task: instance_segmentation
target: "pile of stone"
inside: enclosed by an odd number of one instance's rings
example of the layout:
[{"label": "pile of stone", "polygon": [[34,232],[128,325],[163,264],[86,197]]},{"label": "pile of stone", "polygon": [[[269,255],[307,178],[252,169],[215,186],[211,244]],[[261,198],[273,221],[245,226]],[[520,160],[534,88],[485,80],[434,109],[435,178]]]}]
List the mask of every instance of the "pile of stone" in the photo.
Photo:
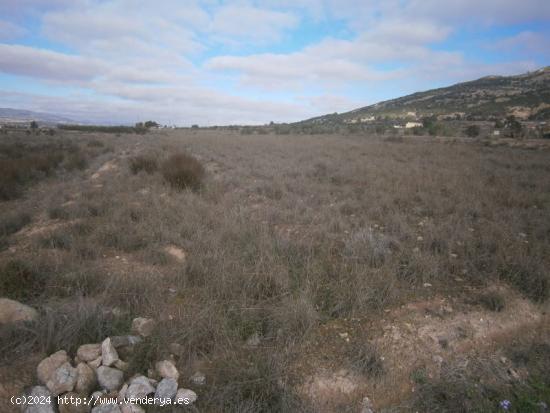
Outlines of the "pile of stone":
[{"label": "pile of stone", "polygon": [[[72,363],[70,358],[65,350],[60,350],[41,361],[37,367],[37,377],[40,385],[29,388],[24,395],[26,400],[30,402],[22,406],[22,413],[145,413],[144,405],[150,404],[169,405],[192,405],[197,399],[197,394],[192,390],[178,387],[178,380],[180,375],[172,359],[157,362],[154,369],[150,369],[147,376],[135,375],[125,381],[125,373],[128,369],[128,363],[122,360],[124,356],[132,353],[132,347],[151,334],[155,324],[154,319],[138,318],[133,321],[132,329],[137,335],[118,336],[108,337],[101,343],[85,344],[79,347]],[[205,384],[205,376],[198,371],[189,379],[196,385]]]}]

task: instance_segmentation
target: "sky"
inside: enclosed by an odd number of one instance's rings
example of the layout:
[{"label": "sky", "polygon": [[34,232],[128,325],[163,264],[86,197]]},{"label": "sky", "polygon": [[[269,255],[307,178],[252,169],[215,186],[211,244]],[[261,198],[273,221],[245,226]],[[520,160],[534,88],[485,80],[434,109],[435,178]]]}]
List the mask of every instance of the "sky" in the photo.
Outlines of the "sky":
[{"label": "sky", "polygon": [[152,119],[162,124],[186,126],[193,125],[259,124],[296,121],[328,113],[342,112],[411,93],[490,75],[518,74],[550,65],[550,0],[259,0],[253,1],[181,0],[0,0],[0,106],[59,114],[84,123],[125,124]]}]

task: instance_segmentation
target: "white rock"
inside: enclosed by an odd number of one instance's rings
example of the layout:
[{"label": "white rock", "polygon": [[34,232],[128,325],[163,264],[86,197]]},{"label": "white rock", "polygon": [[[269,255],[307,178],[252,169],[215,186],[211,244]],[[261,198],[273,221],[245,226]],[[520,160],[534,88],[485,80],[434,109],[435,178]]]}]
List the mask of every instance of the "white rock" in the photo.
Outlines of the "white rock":
[{"label": "white rock", "polygon": [[39,380],[42,384],[46,384],[48,380],[52,377],[54,373],[60,366],[69,361],[69,358],[65,350],[61,350],[57,352],[44,359],[38,364],[37,369],[37,376]]},{"label": "white rock", "polygon": [[87,363],[92,369],[97,370],[97,368],[101,365],[102,359],[102,357],[101,356],[96,359]]},{"label": "white rock", "polygon": [[154,329],[156,324],[154,319],[148,318],[138,317],[140,318],[135,318],[132,322],[132,330],[138,334],[143,337],[147,337],[151,335]]},{"label": "white rock", "polygon": [[122,405],[121,408],[122,413],[146,413],[144,409],[141,406],[133,404],[124,404],[126,405]]},{"label": "white rock", "polygon": [[97,379],[100,386],[104,389],[110,391],[119,389],[123,383],[123,372],[117,369],[105,366],[101,366],[96,371],[97,375]]},{"label": "white rock", "polygon": [[91,393],[95,388],[97,384],[96,373],[91,367],[84,363],[79,363],[76,368],[77,370],[77,381],[74,389],[76,393],[87,395]]},{"label": "white rock", "polygon": [[160,377],[165,378],[171,378],[177,380],[179,377],[179,373],[172,361],[167,360],[163,360],[156,363],[155,368],[156,366],[156,370]]},{"label": "white rock", "polygon": [[196,372],[190,377],[190,381],[195,385],[201,386],[206,384],[206,377],[202,372],[198,371],[199,372]]},{"label": "white rock", "polygon": [[121,403],[123,402],[126,397],[127,391],[129,386],[125,383],[122,387],[118,392],[117,397],[118,402]]},{"label": "white rock", "polygon": [[85,344],[80,346],[77,351],[77,357],[82,361],[86,362],[90,362],[95,360],[101,356],[101,344],[96,343],[94,344]]},{"label": "white rock", "polygon": [[114,363],[114,367],[115,367],[120,370],[125,371],[127,371],[129,367],[129,365],[127,362],[123,362],[125,361],[119,359]]},{"label": "white rock", "polygon": [[28,390],[24,395],[32,399],[38,398],[44,400],[51,400],[52,403],[48,403],[36,404],[29,405],[29,404],[21,406],[21,411],[24,413],[55,413],[55,398],[51,394],[47,388],[42,386],[34,386]]},{"label": "white rock", "polygon": [[91,408],[84,399],[88,395],[84,395],[73,392],[69,392],[62,395],[57,398],[58,403],[58,407],[59,413],[90,413]]},{"label": "white rock", "polygon": [[121,411],[118,405],[116,404],[106,404],[98,406],[97,406],[92,409],[92,413],[121,413]]},{"label": "white rock", "polygon": [[189,389],[186,389],[182,388],[177,391],[175,398],[175,403],[177,404],[190,405],[194,403],[197,399],[198,398],[197,394],[193,391]]},{"label": "white rock", "polygon": [[169,404],[168,400],[173,400],[176,395],[178,387],[176,379],[170,378],[166,378],[161,380],[158,385],[154,397],[162,402],[160,403]]},{"label": "white rock", "polygon": [[30,321],[35,321],[38,317],[38,312],[33,308],[27,305],[21,303],[17,301],[6,298],[0,298],[0,324],[7,324],[19,322]]},{"label": "white rock", "polygon": [[75,386],[77,381],[78,375],[77,369],[71,366],[70,362],[66,362],[56,369],[52,376],[50,377],[46,383],[46,385],[52,394],[52,395],[57,396],[60,394],[72,391]]},{"label": "white rock", "polygon": [[128,388],[126,392],[126,399],[138,399],[145,398],[146,396],[155,392],[155,389],[147,377],[143,376],[138,376],[131,380]]},{"label": "white rock", "polygon": [[112,344],[110,338],[106,338],[101,344],[102,360],[102,365],[110,367],[117,361],[119,360],[118,354],[115,348]]}]

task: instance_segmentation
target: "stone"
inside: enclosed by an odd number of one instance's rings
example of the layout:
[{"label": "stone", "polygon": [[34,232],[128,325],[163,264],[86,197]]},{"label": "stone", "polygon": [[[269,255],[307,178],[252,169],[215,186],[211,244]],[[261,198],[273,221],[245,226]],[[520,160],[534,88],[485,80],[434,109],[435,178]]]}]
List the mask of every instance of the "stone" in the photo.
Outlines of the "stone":
[{"label": "stone", "polygon": [[124,361],[119,359],[114,363],[114,367],[115,367],[120,370],[125,371],[127,371],[129,367],[129,363],[125,362]]},{"label": "stone", "polygon": [[49,379],[46,383],[46,385],[52,394],[52,395],[57,396],[60,394],[72,391],[76,384],[78,377],[78,372],[76,368],[72,367],[70,363],[66,362],[59,367]]},{"label": "stone", "polygon": [[114,336],[110,337],[112,345],[116,348],[136,345],[136,344],[140,343],[143,339],[141,337],[133,335],[126,335],[124,336]]},{"label": "stone", "polygon": [[117,361],[119,360],[118,354],[115,348],[112,344],[110,338],[106,338],[101,345],[102,365],[110,367]]},{"label": "stone", "polygon": [[91,412],[92,413],[121,413],[121,411],[118,404],[114,404],[110,403],[94,407]]},{"label": "stone", "polygon": [[94,344],[85,344],[80,346],[77,351],[77,357],[82,361],[86,362],[90,362],[95,360],[101,356],[101,344],[96,343]]},{"label": "stone", "polygon": [[37,375],[38,379],[42,384],[46,384],[48,380],[52,377],[54,373],[59,367],[65,363],[69,362],[69,358],[65,350],[61,350],[57,352],[44,359],[38,364],[37,369]]},{"label": "stone", "polygon": [[147,377],[143,376],[138,376],[131,380],[128,388],[126,392],[126,399],[138,399],[145,398],[146,396],[155,392],[155,389]]},{"label": "stone", "polygon": [[189,389],[186,389],[182,388],[177,391],[175,398],[175,403],[177,404],[190,405],[194,403],[197,399],[198,398],[197,394],[193,391]]},{"label": "stone", "polygon": [[121,408],[122,413],[146,413],[144,409],[141,406],[133,404],[124,404],[126,405],[122,405]]},{"label": "stone", "polygon": [[55,404],[55,399],[47,388],[43,386],[35,386],[27,390],[24,395],[31,398],[36,399],[42,400],[46,403],[39,404],[25,405],[21,406],[21,411],[24,413],[56,413]]},{"label": "stone", "polygon": [[250,347],[256,347],[260,345],[261,344],[261,340],[259,335],[257,332],[253,334],[246,340],[246,345]]},{"label": "stone", "polygon": [[62,395],[58,397],[58,407],[59,413],[90,413],[91,407],[87,402],[87,395],[85,395],[73,392],[69,392]]},{"label": "stone", "polygon": [[154,398],[160,400],[159,404],[169,404],[168,400],[173,400],[176,395],[178,389],[178,385],[176,380],[172,378],[165,378],[160,381],[157,387]]},{"label": "stone", "polygon": [[8,324],[20,322],[33,321],[38,318],[38,312],[33,308],[27,305],[21,303],[17,301],[6,298],[0,298],[0,324]]},{"label": "stone", "polygon": [[195,384],[193,385],[201,386],[206,384],[206,377],[202,372],[198,371],[199,372],[195,372],[190,378],[191,383]]},{"label": "stone", "polygon": [[132,331],[138,334],[143,337],[147,337],[151,335],[156,325],[155,320],[151,318],[146,318],[141,317],[135,318],[132,322]]},{"label": "stone", "polygon": [[126,397],[127,391],[129,386],[126,382],[118,392],[117,395],[117,399],[119,403],[122,403]]},{"label": "stone", "polygon": [[95,388],[97,384],[96,373],[91,367],[84,363],[79,363],[76,368],[78,375],[76,384],[74,389],[76,393],[82,394],[89,395]]},{"label": "stone", "polygon": [[102,359],[102,357],[101,356],[96,359],[87,363],[92,369],[97,370],[97,368],[101,365]]},{"label": "stone", "polygon": [[373,406],[373,405],[369,397],[364,397],[361,404],[361,413],[374,413]]},{"label": "stone", "polygon": [[97,370],[97,379],[100,387],[106,390],[110,391],[119,389],[123,383],[123,372],[115,368],[104,366],[100,366]]},{"label": "stone", "polygon": [[179,373],[173,362],[172,362],[168,360],[164,360],[156,363],[155,368],[156,366],[156,370],[160,377],[165,378],[171,378],[177,380],[179,377]]}]

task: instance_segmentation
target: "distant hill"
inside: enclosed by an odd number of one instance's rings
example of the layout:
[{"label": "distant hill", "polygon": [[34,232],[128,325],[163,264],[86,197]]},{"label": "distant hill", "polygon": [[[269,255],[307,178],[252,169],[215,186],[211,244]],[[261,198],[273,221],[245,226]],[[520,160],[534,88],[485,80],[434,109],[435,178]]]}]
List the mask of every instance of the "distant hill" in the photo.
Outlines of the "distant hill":
[{"label": "distant hill", "polygon": [[416,93],[403,97],[378,103],[341,114],[331,114],[309,119],[300,123],[312,124],[325,123],[346,123],[367,122],[384,117],[406,119],[418,119],[428,116],[436,116],[440,119],[463,119],[476,120],[503,119],[510,115],[525,120],[550,120],[550,66],[536,71],[514,76],[488,76],[477,80],[456,84],[452,86]]},{"label": "distant hill", "polygon": [[51,125],[56,124],[77,123],[72,120],[64,117],[52,114],[32,111],[8,108],[0,108],[0,123],[27,123],[34,120],[40,124],[46,124]]}]

